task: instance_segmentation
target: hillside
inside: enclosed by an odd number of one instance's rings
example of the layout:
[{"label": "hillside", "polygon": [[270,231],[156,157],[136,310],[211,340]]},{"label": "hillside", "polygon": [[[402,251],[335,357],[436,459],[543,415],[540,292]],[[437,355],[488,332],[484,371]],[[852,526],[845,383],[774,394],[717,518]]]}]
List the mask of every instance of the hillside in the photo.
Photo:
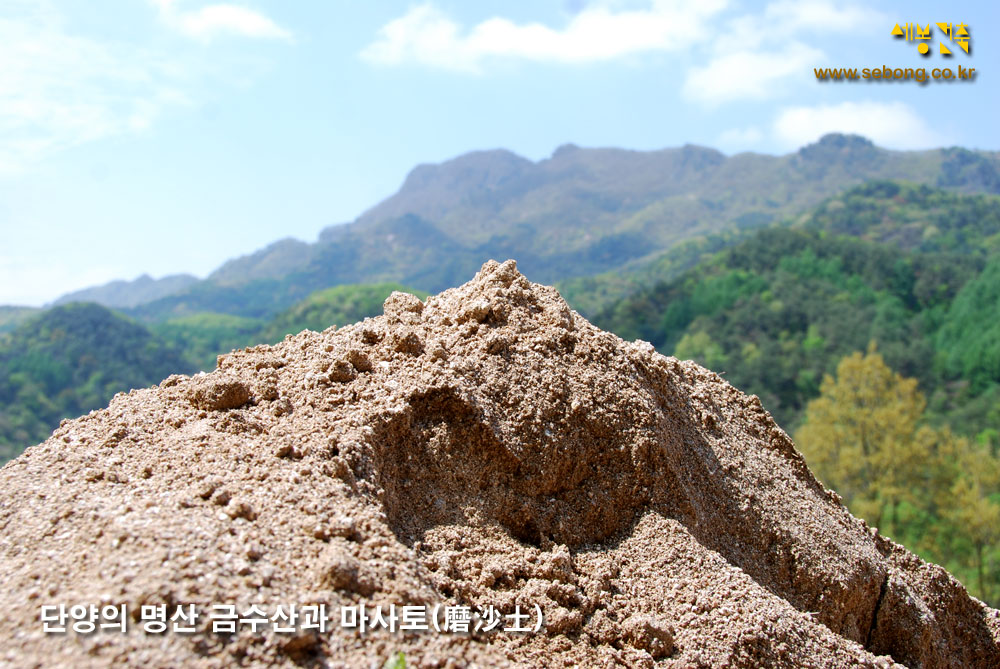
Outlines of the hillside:
[{"label": "hillside", "polygon": [[131,281],[118,280],[99,286],[85,289],[66,294],[55,300],[51,306],[56,306],[76,302],[92,302],[111,308],[128,308],[156,300],[182,291],[194,285],[199,280],[191,275],[183,274],[167,276],[156,280],[145,274]]},{"label": "hillside", "polygon": [[394,291],[427,295],[393,283],[370,285],[345,285],[319,291],[268,321],[215,313],[202,313],[172,319],[148,328],[96,304],[72,304],[52,308],[23,323],[7,336],[0,335],[0,464],[48,436],[62,418],[73,418],[105,403],[116,393],[157,383],[170,374],[214,369],[218,355],[261,343],[273,343],[306,329],[321,331],[332,325],[342,326],[381,314],[384,300]]},{"label": "hillside", "polygon": [[221,285],[246,283],[258,279],[281,277],[294,272],[311,258],[313,247],[305,242],[291,238],[286,238],[273,243],[251,255],[240,258],[229,260],[211,274],[209,278],[212,282]]},{"label": "hillside", "polygon": [[[980,259],[1000,253],[1000,196],[978,194],[964,194],[920,184],[894,180],[872,180],[827,198],[816,207],[782,220],[774,225],[817,231],[824,235],[847,236],[891,245],[904,251],[939,252],[963,254]],[[596,275],[560,281],[559,287],[570,303],[588,317],[594,317],[632,294],[673,279],[715,254],[751,237],[757,230],[743,229],[694,237],[649,260],[631,263],[617,270]]]},{"label": "hillside", "polygon": [[[571,287],[602,295],[594,322],[625,337],[646,339],[665,352],[693,358],[722,372],[738,387],[759,394],[784,426],[796,425],[807,400],[815,397],[824,374],[832,373],[839,358],[875,340],[890,366],[906,376],[918,378],[939,414],[962,411],[961,428],[975,433],[990,428],[1000,374],[993,323],[1000,322],[1000,309],[997,250],[1000,237],[1000,197],[965,195],[907,183],[880,181],[859,186],[831,198],[783,226],[725,239],[717,236],[675,251],[625,277],[596,277]],[[706,253],[726,243],[732,246],[717,254]],[[700,263],[683,273],[677,269],[693,262]],[[655,269],[665,278],[652,285]]]},{"label": "hillside", "polygon": [[697,236],[682,242],[653,258],[629,263],[618,269],[594,275],[567,279],[557,284],[562,294],[573,307],[586,317],[592,318],[633,294],[662,282],[671,280],[721,251],[735,245],[756,233],[757,229],[739,229],[706,235]]},{"label": "hillside", "polygon": [[322,331],[332,326],[342,327],[382,314],[384,300],[395,291],[416,295],[422,299],[426,297],[426,293],[408,288],[400,284],[391,282],[377,284],[343,285],[318,291],[277,316],[258,332],[257,338],[260,343],[275,343],[290,334],[296,334],[304,330]]},{"label": "hillside", "polygon": [[648,152],[563,146],[548,159],[533,162],[506,151],[476,151],[439,164],[415,167],[396,194],[364,213],[353,223],[326,228],[314,245],[287,239],[247,256],[229,261],[206,281],[133,310],[134,316],[150,322],[207,311],[267,319],[316,290],[339,284],[396,281],[428,292],[454,285],[490,257],[514,257],[537,280],[554,282],[616,270],[629,264],[650,260],[685,240],[762,227],[798,214],[843,190],[871,179],[902,179],[961,192],[1000,193],[1000,159],[996,154],[955,149],[915,152],[886,151],[857,136],[829,135],[818,142],[786,156],[743,154],[728,157],[712,149],[694,146]]},{"label": "hillside", "polygon": [[832,372],[839,358],[876,340],[890,365],[902,373],[920,378],[925,387],[934,388],[939,380],[933,368],[935,329],[956,293],[977,273],[976,262],[959,255],[903,254],[891,247],[849,238],[825,238],[815,232],[775,228],[763,231],[670,282],[639,292],[598,316],[596,322],[622,336],[647,340],[663,351],[696,360],[724,373],[729,381],[745,391],[758,394],[781,424],[791,428],[807,400],[816,395],[824,374]]},{"label": "hillside", "polygon": [[396,283],[343,285],[315,292],[269,320],[241,317],[223,313],[204,312],[170,319],[164,322],[150,325],[151,330],[166,341],[170,342],[200,369],[208,371],[215,367],[217,356],[231,350],[262,343],[275,343],[288,334],[295,334],[306,329],[321,331],[333,325],[342,326],[381,314],[383,301],[394,290],[425,295]]},{"label": "hillside", "polygon": [[832,235],[847,235],[871,241],[886,243],[907,251],[959,253],[980,258],[1000,253],[1000,197],[989,195],[968,195],[907,182],[876,180],[848,190],[827,200],[798,219],[795,225],[825,232]]},{"label": "hillside", "polygon": [[32,307],[4,306],[0,306],[0,334],[16,329],[19,325],[33,316],[38,314],[40,310]]},{"label": "hillside", "polygon": [[1000,382],[1000,256],[995,256],[977,277],[965,284],[952,303],[943,320],[943,324],[936,338],[937,349],[942,352],[944,369],[953,377],[967,380],[974,390],[980,391],[991,384]]},{"label": "hillside", "polygon": [[179,351],[156,337],[143,327],[103,307],[93,304],[70,304],[50,309],[21,325],[13,331],[0,337],[0,462],[14,456],[24,448],[45,439],[63,418],[73,418],[106,404],[116,392],[153,385],[172,373],[192,372],[192,367]]}]

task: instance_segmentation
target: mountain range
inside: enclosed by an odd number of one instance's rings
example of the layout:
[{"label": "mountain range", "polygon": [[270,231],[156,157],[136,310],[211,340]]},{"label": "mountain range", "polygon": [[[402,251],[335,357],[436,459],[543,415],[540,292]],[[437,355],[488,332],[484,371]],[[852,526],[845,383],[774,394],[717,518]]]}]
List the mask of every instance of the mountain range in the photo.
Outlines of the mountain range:
[{"label": "mountain range", "polygon": [[57,306],[74,302],[91,302],[114,308],[125,308],[134,307],[147,302],[181,292],[199,281],[196,276],[185,274],[171,275],[155,280],[146,273],[133,280],[116,280],[103,285],[84,289],[66,294],[55,300],[50,306]]},{"label": "mountain range", "polygon": [[[805,404],[842,355],[879,339],[890,363],[920,380],[944,420],[965,410],[964,426],[976,434],[991,425],[1000,374],[990,330],[970,324],[1000,320],[994,259],[1000,250],[1000,156],[957,148],[919,152],[889,152],[855,136],[832,135],[787,156],[735,155],[693,146],[650,152],[562,147],[550,158],[534,163],[506,151],[478,152],[412,170],[399,192],[349,224],[328,227],[313,244],[288,238],[225,264],[203,281],[184,275],[117,282],[67,295],[47,310],[0,307],[1,447],[9,455],[44,438],[58,420],[103,405],[114,392],[159,381],[167,373],[212,369],[217,354],[252,344],[271,342],[304,328],[320,329],[377,314],[392,289],[423,295],[465,281],[485,259],[515,257],[529,279],[557,284],[571,305],[596,323],[623,336],[651,340],[661,351],[693,358],[725,373],[740,387],[759,394],[783,424],[796,425]],[[120,352],[138,347],[153,357],[125,357]],[[104,340],[86,351],[93,331],[104,332]],[[71,327],[73,313],[88,325],[83,332]],[[77,312],[79,300],[100,303]]]},{"label": "mountain range", "polygon": [[204,280],[191,283],[188,277],[171,277],[178,287],[164,296],[165,282],[133,281],[125,303],[118,283],[63,298],[87,299],[125,310],[146,323],[208,311],[252,318],[269,318],[318,289],[343,284],[395,281],[433,293],[466,280],[486,259],[515,257],[526,274],[546,284],[649,264],[685,240],[762,227],[804,211],[844,189],[872,179],[899,179],[967,193],[1000,193],[1000,154],[956,148],[926,151],[889,151],[857,136],[832,134],[794,153],[782,156],[745,153],[728,157],[713,149],[691,145],[652,152],[560,146],[549,159],[533,162],[504,150],[472,152],[437,165],[421,165],[412,170],[398,192],[351,222],[325,228],[314,243],[285,238],[255,253],[228,261]]}]

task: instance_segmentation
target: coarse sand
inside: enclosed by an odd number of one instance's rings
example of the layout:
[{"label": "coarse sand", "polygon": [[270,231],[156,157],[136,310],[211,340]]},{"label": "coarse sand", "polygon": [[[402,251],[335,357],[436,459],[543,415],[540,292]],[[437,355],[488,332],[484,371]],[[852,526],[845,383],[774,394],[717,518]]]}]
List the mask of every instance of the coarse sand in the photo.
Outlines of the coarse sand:
[{"label": "coarse sand", "polygon": [[[380,667],[403,652],[408,666],[844,667],[849,666],[1000,667],[1000,619],[943,569],[919,559],[855,517],[811,475],[801,455],[754,395],[746,396],[709,370],[603,332],[572,311],[554,288],[529,283],[512,262],[489,262],[471,282],[425,300],[394,292],[379,317],[221,356],[217,370],[116,396],[107,408],[62,424],[51,437],[0,469],[0,662],[12,667],[51,666],[223,667],[230,666]],[[128,631],[99,628],[92,633],[44,631],[42,620],[63,605],[125,606]],[[169,616],[192,604],[199,613],[194,632],[143,630],[161,604]],[[276,632],[276,606],[329,614],[326,631],[300,623]],[[428,631],[384,629],[402,609],[423,614]],[[241,620],[228,634],[213,612],[233,605]],[[361,606],[390,614],[359,629]]]}]

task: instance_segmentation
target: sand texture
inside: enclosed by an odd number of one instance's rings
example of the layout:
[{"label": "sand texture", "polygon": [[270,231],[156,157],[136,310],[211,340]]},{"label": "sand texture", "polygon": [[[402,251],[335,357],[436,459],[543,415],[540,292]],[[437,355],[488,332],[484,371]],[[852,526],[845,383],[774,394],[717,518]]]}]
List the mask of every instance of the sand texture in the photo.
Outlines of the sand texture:
[{"label": "sand texture", "polygon": [[[554,289],[528,282],[511,262],[490,262],[468,283],[426,300],[394,292],[380,317],[222,356],[217,371],[192,377],[172,376],[156,387],[117,395],[107,408],[62,424],[51,438],[0,469],[0,663],[17,666],[253,667],[257,666],[376,667],[402,650],[409,666],[847,667],[851,666],[1000,667],[1000,619],[943,569],[922,561],[855,517],[813,477],[795,446],[754,396],[746,396],[711,371],[599,330],[570,309]],[[215,605],[326,605],[333,629],[213,633],[204,612],[194,633],[149,634],[139,627],[142,606]],[[507,614],[542,609],[541,631],[414,632],[342,629],[338,611],[362,603],[368,606],[465,606]],[[39,619],[42,605],[127,605],[129,632],[44,633]]]}]

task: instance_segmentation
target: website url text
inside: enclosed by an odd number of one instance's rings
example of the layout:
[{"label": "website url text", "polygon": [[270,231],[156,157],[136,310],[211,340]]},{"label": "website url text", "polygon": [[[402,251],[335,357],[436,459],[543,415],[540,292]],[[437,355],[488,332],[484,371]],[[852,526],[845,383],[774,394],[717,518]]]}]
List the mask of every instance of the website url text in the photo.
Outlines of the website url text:
[{"label": "website url text", "polygon": [[933,68],[928,72],[927,68],[891,68],[887,66],[872,68],[864,68],[860,70],[856,68],[813,68],[817,80],[869,80],[902,81],[911,80],[921,84],[933,81],[975,80],[976,75],[976,68],[958,66],[957,72],[951,68]]}]

